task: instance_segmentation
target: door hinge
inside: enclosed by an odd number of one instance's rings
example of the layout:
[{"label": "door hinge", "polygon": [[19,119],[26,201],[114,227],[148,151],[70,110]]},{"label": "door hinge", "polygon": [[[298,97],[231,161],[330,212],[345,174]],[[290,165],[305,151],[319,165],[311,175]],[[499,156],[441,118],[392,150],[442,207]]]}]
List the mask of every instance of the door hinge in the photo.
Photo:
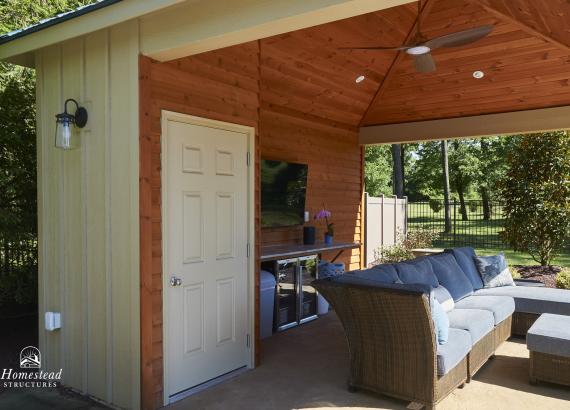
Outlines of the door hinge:
[{"label": "door hinge", "polygon": [[246,257],[249,258],[250,256],[250,245],[251,244],[247,243],[246,248]]},{"label": "door hinge", "polygon": [[246,336],[246,347],[249,348],[250,346],[250,336],[248,333]]},{"label": "door hinge", "polygon": [[250,166],[251,158],[250,152],[247,152],[246,159],[247,166]]}]

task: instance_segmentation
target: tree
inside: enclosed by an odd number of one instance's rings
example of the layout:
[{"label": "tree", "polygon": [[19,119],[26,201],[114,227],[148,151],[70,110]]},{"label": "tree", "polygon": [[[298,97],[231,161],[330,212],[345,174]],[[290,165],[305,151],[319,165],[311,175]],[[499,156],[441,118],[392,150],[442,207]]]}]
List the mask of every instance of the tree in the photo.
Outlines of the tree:
[{"label": "tree", "polygon": [[475,148],[473,140],[454,140],[452,144],[453,149],[451,150],[449,159],[450,165],[450,181],[453,188],[457,193],[460,201],[460,210],[463,222],[469,220],[465,199],[470,187],[477,178],[480,171],[478,158],[475,154]]},{"label": "tree", "polygon": [[447,140],[441,140],[441,155],[443,183],[444,201],[444,217],[445,221],[444,230],[445,233],[450,233],[452,229],[451,218],[450,191],[449,173],[448,156],[448,151]]},{"label": "tree", "polygon": [[[33,257],[37,239],[36,158],[35,105],[35,74],[33,70],[14,66],[6,63],[0,63],[0,247],[0,253],[5,256],[11,252],[26,254],[25,261],[16,266],[10,266],[8,258],[4,257],[5,266],[0,266],[2,277],[0,284],[0,305],[35,303],[37,295],[37,257]],[[24,27],[61,12],[69,10],[94,1],[66,0],[1,0],[0,5],[0,34]]]},{"label": "tree", "polygon": [[392,144],[393,171],[394,183],[394,194],[399,198],[404,198],[404,174],[402,154],[402,148],[401,144]]},{"label": "tree", "polygon": [[392,165],[390,149],[390,145],[372,145],[365,148],[365,183],[366,191],[372,196],[391,195],[393,191],[392,186]]},{"label": "tree", "polygon": [[493,137],[483,138],[479,140],[480,146],[478,157],[480,165],[479,179],[476,181],[483,205],[483,220],[490,220],[492,211],[491,206],[491,200],[499,196],[497,190],[500,181],[504,178],[507,167],[505,159],[513,144],[517,137],[505,136],[507,137]]},{"label": "tree", "polygon": [[501,190],[505,203],[503,211],[505,219],[504,239],[511,244],[514,250],[528,253],[537,262],[543,266],[549,265],[568,240],[570,229],[570,135],[566,130],[557,132],[541,133],[524,135],[519,138],[507,160],[508,168],[506,175],[501,184]]}]

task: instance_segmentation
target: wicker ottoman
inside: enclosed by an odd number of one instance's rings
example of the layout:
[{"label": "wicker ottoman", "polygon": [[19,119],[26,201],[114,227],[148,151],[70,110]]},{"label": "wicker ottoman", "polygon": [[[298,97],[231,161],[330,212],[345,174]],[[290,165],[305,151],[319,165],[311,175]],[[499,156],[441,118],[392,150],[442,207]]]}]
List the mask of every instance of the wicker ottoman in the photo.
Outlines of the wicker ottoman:
[{"label": "wicker ottoman", "polygon": [[530,352],[530,383],[535,383],[542,381],[570,386],[570,316],[566,316],[550,314],[542,314],[532,326],[527,333],[527,347]]}]

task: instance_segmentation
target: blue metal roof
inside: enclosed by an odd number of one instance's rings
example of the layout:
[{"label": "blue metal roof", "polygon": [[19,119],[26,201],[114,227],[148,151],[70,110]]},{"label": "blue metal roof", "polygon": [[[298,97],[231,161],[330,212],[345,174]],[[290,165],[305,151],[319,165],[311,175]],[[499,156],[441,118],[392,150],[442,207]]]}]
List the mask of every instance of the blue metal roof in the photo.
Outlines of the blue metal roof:
[{"label": "blue metal roof", "polygon": [[84,15],[119,2],[123,0],[96,0],[96,2],[78,8],[43,20],[28,27],[7,33],[0,36],[0,45],[14,40],[27,35],[61,23],[68,20]]}]

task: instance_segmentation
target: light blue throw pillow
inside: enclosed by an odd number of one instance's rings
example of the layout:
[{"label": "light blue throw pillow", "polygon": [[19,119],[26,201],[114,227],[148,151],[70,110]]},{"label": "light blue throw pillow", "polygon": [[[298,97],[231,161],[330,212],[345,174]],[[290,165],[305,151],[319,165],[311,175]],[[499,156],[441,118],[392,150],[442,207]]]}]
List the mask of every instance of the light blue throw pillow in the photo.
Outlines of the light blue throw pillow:
[{"label": "light blue throw pillow", "polygon": [[450,325],[448,317],[441,305],[437,300],[438,299],[433,298],[431,302],[431,310],[432,318],[434,322],[436,337],[438,344],[442,345],[447,343],[449,335],[449,329]]},{"label": "light blue throw pillow", "polygon": [[501,253],[495,256],[480,256],[474,257],[474,261],[480,274],[485,288],[490,288],[508,286],[515,286],[515,284],[503,253]]}]

